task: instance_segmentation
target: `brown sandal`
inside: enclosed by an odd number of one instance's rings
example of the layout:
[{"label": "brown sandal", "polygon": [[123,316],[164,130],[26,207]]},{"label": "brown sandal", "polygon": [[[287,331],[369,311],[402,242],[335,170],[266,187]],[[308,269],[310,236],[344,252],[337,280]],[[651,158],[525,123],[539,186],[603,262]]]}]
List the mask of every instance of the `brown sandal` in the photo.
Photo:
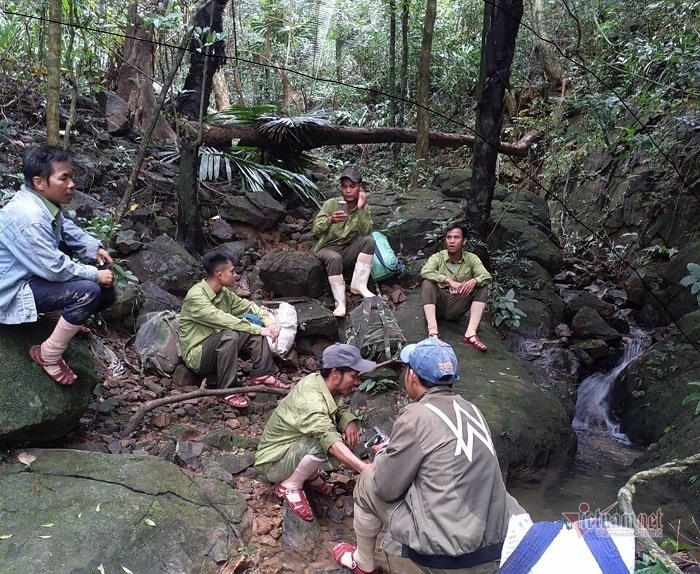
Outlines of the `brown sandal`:
[{"label": "brown sandal", "polygon": [[484,352],[488,350],[488,346],[480,340],[476,334],[469,337],[464,336],[461,343],[471,345],[480,351]]},{"label": "brown sandal", "polygon": [[30,348],[29,353],[33,361],[45,369],[48,367],[56,367],[60,370],[58,374],[54,375],[46,371],[49,376],[56,382],[61,385],[66,386],[72,385],[77,378],[75,374],[65,362],[65,361],[61,358],[53,362],[48,362],[43,359],[41,353],[41,345],[35,345]]}]

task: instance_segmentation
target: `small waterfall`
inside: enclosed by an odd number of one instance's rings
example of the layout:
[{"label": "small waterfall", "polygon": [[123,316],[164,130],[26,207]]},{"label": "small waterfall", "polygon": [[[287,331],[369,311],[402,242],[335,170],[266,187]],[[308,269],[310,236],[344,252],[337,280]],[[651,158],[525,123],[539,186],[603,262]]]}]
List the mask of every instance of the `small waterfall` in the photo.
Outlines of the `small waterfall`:
[{"label": "small waterfall", "polygon": [[585,378],[581,383],[577,392],[577,399],[575,407],[575,416],[571,426],[576,430],[590,430],[608,433],[616,438],[628,443],[628,439],[624,434],[620,433],[619,424],[610,419],[608,410],[610,393],[613,384],[624,368],[635,358],[641,354],[644,349],[643,345],[636,341],[631,341],[626,345],[623,357],[618,365],[608,373],[596,373]]}]

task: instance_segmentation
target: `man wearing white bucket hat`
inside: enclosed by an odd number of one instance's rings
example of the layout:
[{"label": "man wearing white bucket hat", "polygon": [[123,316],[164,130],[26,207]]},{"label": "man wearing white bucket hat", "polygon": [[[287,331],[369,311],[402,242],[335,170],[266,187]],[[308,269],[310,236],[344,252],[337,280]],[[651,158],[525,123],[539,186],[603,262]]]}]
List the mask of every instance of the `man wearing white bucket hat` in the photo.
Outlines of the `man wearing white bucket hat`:
[{"label": "man wearing white bucket hat", "polygon": [[459,379],[457,359],[451,346],[434,337],[403,348],[399,359],[406,365],[403,376],[407,395],[413,402],[404,409],[393,425],[389,440],[377,454],[372,468],[360,474],[354,493],[354,526],[358,547],[343,542],[335,546],[332,553],[335,561],[357,574],[376,574],[375,551],[376,538],[384,526],[387,531],[381,546],[388,551],[409,558],[425,572],[433,574],[488,574],[496,572],[510,517],[524,512],[515,499],[507,493],[488,426],[481,412],[471,403],[452,390],[452,384]]}]

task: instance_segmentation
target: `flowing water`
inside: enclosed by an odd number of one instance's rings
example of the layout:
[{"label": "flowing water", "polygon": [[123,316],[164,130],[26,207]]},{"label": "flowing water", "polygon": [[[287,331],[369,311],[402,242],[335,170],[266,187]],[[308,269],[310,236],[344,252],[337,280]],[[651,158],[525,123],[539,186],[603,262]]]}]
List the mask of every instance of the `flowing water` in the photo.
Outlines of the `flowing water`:
[{"label": "flowing water", "polygon": [[[644,451],[633,447],[609,412],[609,402],[612,386],[625,367],[644,351],[643,345],[635,340],[627,344],[621,362],[609,372],[596,373],[583,380],[578,389],[573,425],[578,437],[577,453],[572,463],[565,468],[548,469],[537,481],[509,483],[508,489],[535,520],[547,520],[576,519],[576,515],[606,511],[612,515],[619,510],[616,505],[618,491],[638,469],[632,468],[632,463]],[[679,529],[695,541],[700,535],[687,510],[673,502],[673,493],[665,492],[652,482],[638,489],[634,499],[634,512],[660,516],[664,537],[676,538],[675,529]]]},{"label": "flowing water", "polygon": [[596,373],[585,378],[579,386],[577,393],[577,399],[575,407],[575,416],[571,427],[578,431],[596,431],[609,434],[615,438],[629,444],[629,440],[624,434],[620,433],[619,424],[611,419],[608,410],[610,394],[613,385],[617,378],[629,363],[642,353],[644,349],[642,344],[636,341],[631,341],[626,345],[623,357],[617,366],[607,373]]}]

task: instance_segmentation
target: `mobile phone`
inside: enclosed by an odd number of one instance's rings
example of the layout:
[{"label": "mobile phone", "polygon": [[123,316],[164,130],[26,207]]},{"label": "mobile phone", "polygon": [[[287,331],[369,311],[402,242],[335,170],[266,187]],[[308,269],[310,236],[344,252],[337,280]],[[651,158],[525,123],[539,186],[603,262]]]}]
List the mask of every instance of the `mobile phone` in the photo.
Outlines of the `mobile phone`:
[{"label": "mobile phone", "polygon": [[345,213],[347,215],[348,213],[347,202],[342,200],[340,201],[339,202],[339,209]]}]

